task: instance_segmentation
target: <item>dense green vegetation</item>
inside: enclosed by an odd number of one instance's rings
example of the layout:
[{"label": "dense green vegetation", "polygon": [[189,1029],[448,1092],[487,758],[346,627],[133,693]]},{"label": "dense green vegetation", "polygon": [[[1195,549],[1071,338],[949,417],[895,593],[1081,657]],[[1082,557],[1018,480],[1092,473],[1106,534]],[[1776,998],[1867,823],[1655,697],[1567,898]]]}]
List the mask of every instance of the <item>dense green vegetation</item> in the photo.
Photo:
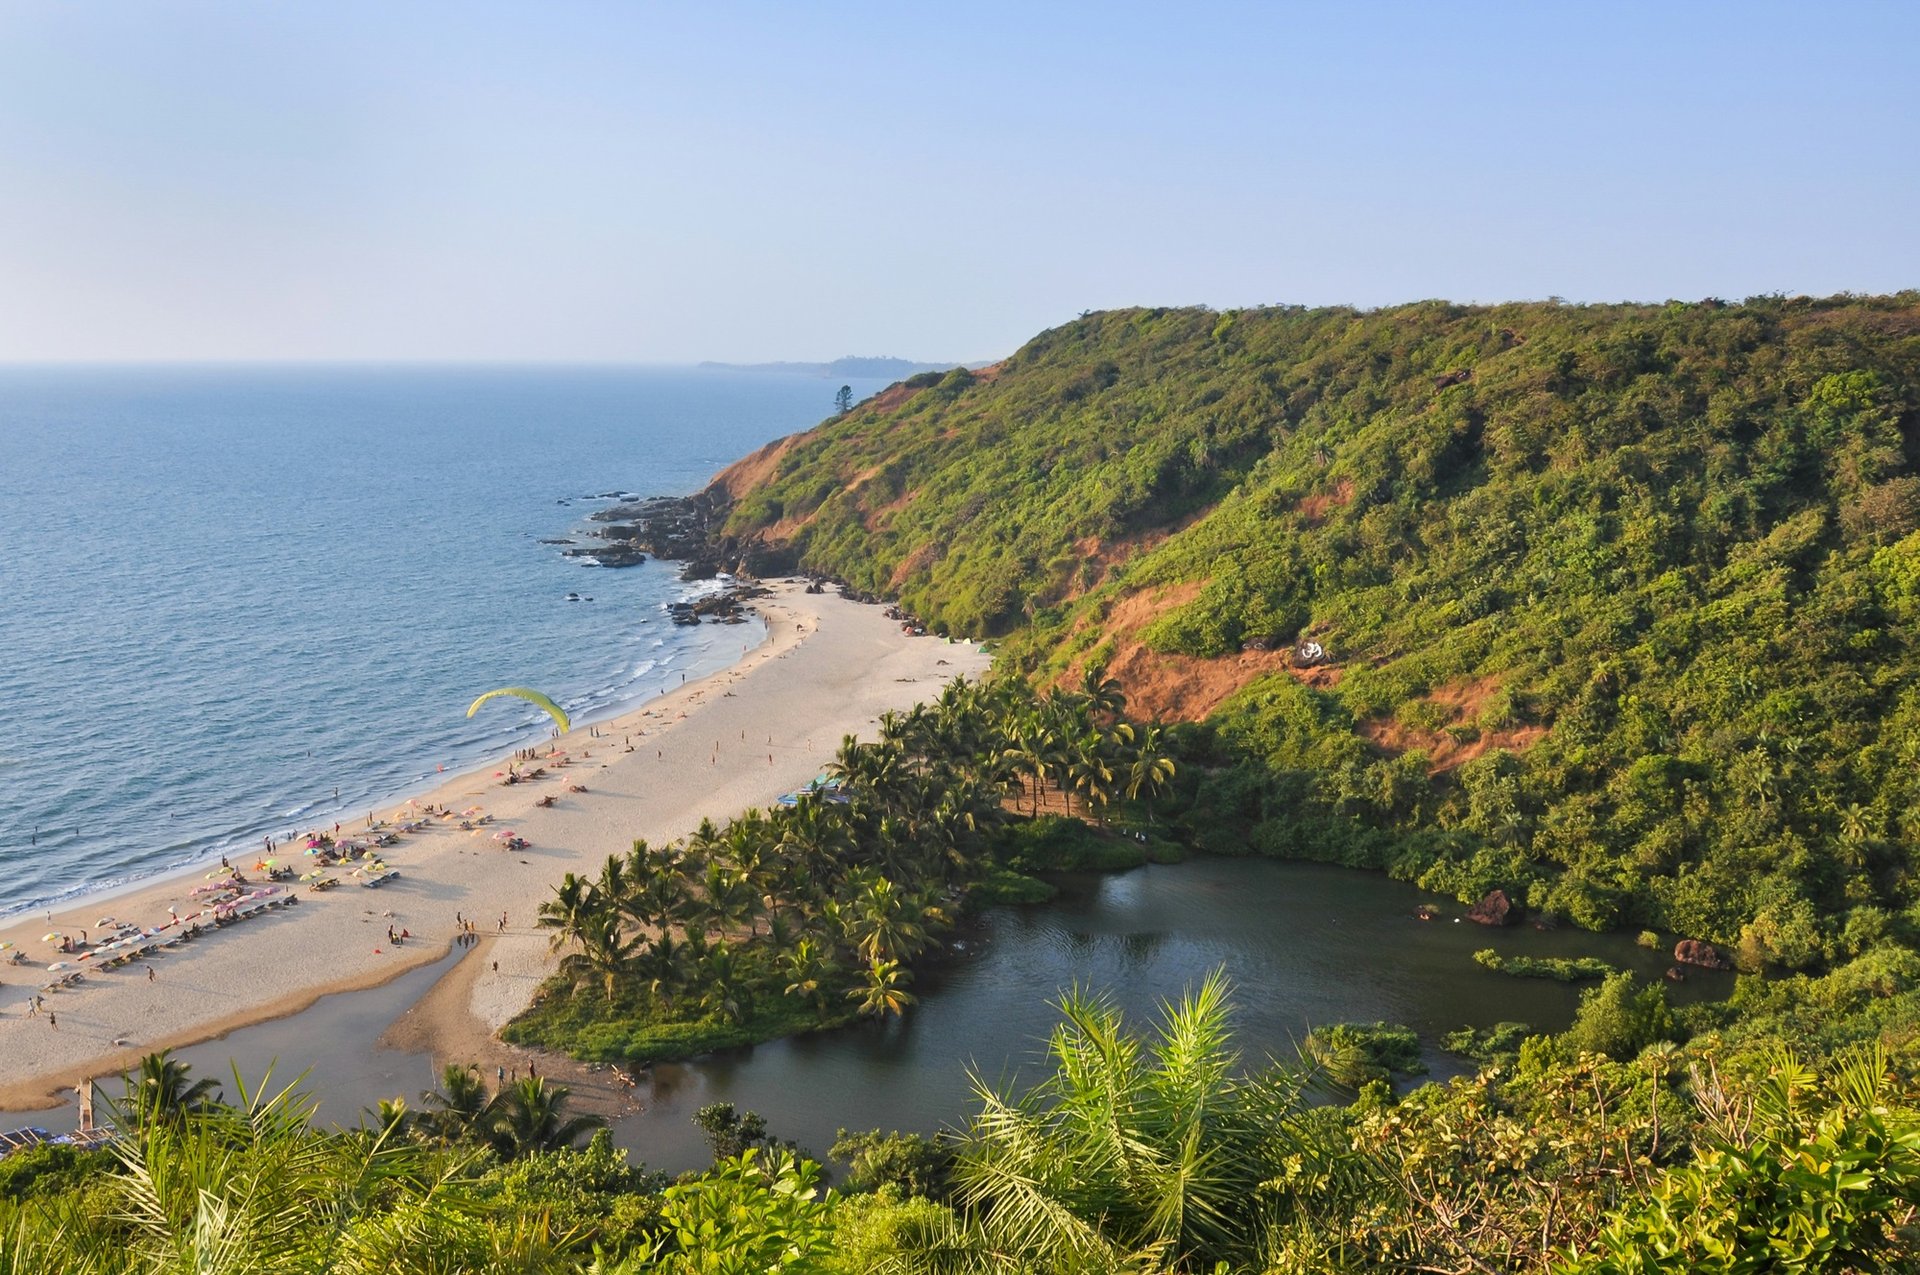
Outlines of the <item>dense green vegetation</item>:
[{"label": "dense green vegetation", "polygon": [[[0,1275],[237,1275],[254,1273],[600,1275],[970,1273],[1509,1272],[1854,1272],[1911,1269],[1920,1256],[1920,1087],[1876,1046],[1807,1062],[1780,1049],[1654,1043],[1616,1059],[1579,1049],[1580,1032],[1527,1038],[1501,1066],[1397,1098],[1375,1080],[1346,1106],[1309,1101],[1324,1074],[1313,1066],[1247,1066],[1233,1047],[1229,991],[1216,976],[1143,1028],[1096,996],[1068,995],[1037,1081],[1026,1087],[977,1083],[974,1112],[964,1128],[941,1136],[845,1134],[834,1150],[852,1163],[840,1189],[754,1115],[717,1103],[696,1117],[715,1151],[713,1168],[669,1182],[566,1118],[564,1093],[532,1080],[489,1095],[473,1071],[453,1066],[416,1112],[386,1101],[351,1131],[317,1131],[300,1090],[236,1085],[231,1103],[163,1055],[148,1060],[120,1108],[123,1137],[102,1152],[44,1149],[0,1161]],[[1408,1045],[1377,1026],[1326,1040],[1329,1056]]]},{"label": "dense green vegetation", "polygon": [[1027,874],[1047,868],[1132,866],[1174,849],[1150,838],[1119,840],[1063,816],[1017,818],[1009,805],[1027,804],[1036,813],[1049,791],[1070,809],[1150,799],[1174,774],[1155,730],[1137,731],[1118,716],[1124,705],[1112,684],[1090,676],[1079,690],[1034,695],[1017,681],[951,684],[936,703],[883,718],[876,742],[844,741],[827,786],[798,794],[794,805],[750,812],[720,828],[707,821],[685,841],[657,849],[638,841],[628,855],[609,857],[595,880],[568,873],[539,913],[556,950],[566,950],[558,976],[505,1035],[593,1059],[648,1061],[684,1057],[844,1023],[859,1015],[890,1016],[913,1004],[911,963],[938,946],[962,909],[1045,897],[1052,889]]},{"label": "dense green vegetation", "polygon": [[1486,968],[1516,977],[1544,978],[1562,982],[1572,982],[1606,977],[1617,972],[1614,966],[1598,958],[1554,958],[1504,957],[1492,948],[1474,952],[1474,960]]},{"label": "dense green vegetation", "polygon": [[[795,441],[768,479],[740,493],[728,531],[782,540],[799,563],[900,600],[944,633],[1003,636],[1007,660],[1036,675],[1163,651],[1214,660],[1253,646],[1321,642],[1337,672],[1306,684],[1273,663],[1174,743],[1186,766],[1182,830],[1202,844],[1378,867],[1467,900],[1492,887],[1585,927],[1641,926],[1729,945],[1747,967],[1819,968],[1852,959],[1913,927],[1920,775],[1920,296],[1602,306],[1419,304],[1386,309],[1133,310],[1094,314],[1036,337],[993,373],[920,377]],[[1151,621],[1130,629],[1114,618],[1122,603],[1144,604]]]}]

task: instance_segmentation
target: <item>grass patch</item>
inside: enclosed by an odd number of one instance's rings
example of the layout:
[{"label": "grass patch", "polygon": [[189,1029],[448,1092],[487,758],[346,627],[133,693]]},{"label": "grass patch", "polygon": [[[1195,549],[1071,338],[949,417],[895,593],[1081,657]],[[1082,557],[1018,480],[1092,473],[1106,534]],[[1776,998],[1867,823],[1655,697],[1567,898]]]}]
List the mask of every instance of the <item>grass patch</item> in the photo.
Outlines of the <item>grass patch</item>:
[{"label": "grass patch", "polygon": [[540,1000],[500,1033],[509,1042],[556,1050],[584,1060],[640,1063],[681,1060],[717,1051],[845,1025],[858,1016],[849,1001],[845,1011],[830,1003],[824,1008],[778,993],[759,998],[740,1022],[690,1008],[681,1012],[618,998],[610,1004],[599,989],[583,986],[571,996],[564,982],[555,979],[548,984]]},{"label": "grass patch", "polygon": [[1558,958],[1502,957],[1493,949],[1482,949],[1474,953],[1474,960],[1488,969],[1514,977],[1549,979],[1566,983],[1604,978],[1617,972],[1616,967],[1598,958]]},{"label": "grass patch", "polygon": [[971,910],[1003,905],[1029,905],[1049,902],[1058,895],[1057,886],[1038,878],[1008,869],[997,869],[970,888],[967,895],[967,907]]}]

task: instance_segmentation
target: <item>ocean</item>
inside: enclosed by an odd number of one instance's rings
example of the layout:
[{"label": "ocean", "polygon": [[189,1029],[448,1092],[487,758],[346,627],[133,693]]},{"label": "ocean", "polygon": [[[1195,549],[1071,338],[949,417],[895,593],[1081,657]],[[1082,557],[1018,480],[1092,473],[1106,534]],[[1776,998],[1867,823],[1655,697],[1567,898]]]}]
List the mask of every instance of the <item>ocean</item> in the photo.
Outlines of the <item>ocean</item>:
[{"label": "ocean", "polygon": [[672,626],[664,606],[709,586],[683,584],[673,563],[614,569],[586,565],[544,542],[580,533],[606,493],[684,494],[751,449],[831,415],[837,382],[799,374],[675,368],[335,367],[0,367],[0,915],[257,845],[262,837],[366,816],[450,773],[548,735],[546,718],[519,700],[494,701],[469,720],[466,707],[481,690],[521,683],[548,692],[583,726],[732,662],[761,638],[761,626]]}]

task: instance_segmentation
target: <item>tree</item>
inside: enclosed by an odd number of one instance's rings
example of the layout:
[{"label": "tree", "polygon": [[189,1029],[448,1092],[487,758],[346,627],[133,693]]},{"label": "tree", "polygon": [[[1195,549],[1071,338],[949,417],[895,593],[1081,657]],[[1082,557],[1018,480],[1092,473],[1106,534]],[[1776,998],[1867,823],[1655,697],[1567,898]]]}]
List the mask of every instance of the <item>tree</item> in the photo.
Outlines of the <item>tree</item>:
[{"label": "tree", "polygon": [[602,1117],[590,1114],[569,1118],[564,1114],[571,1092],[566,1086],[548,1084],[543,1078],[528,1076],[506,1087],[489,1106],[486,1115],[486,1132],[495,1150],[504,1158],[511,1159],[530,1152],[541,1152],[576,1146],[580,1139],[606,1124]]},{"label": "tree", "polygon": [[477,1065],[449,1063],[442,1070],[440,1088],[424,1091],[421,1096],[425,1109],[414,1118],[415,1126],[451,1145],[472,1142],[483,1130],[490,1100]]},{"label": "tree", "polygon": [[844,415],[850,412],[853,402],[853,392],[850,385],[843,384],[836,393],[834,401],[839,414]]},{"label": "tree", "polygon": [[210,1078],[190,1080],[191,1066],[173,1058],[170,1049],[143,1056],[136,1072],[128,1074],[125,1113],[136,1125],[156,1120],[177,1120],[215,1105],[219,1102],[220,1086]]},{"label": "tree", "polygon": [[848,998],[857,1001],[860,1014],[876,1017],[897,1016],[918,1000],[905,989],[912,976],[897,960],[879,959],[873,962],[865,969],[865,984],[847,991]]},{"label": "tree", "polygon": [[1635,975],[1625,971],[1607,977],[1602,984],[1583,993],[1574,1023],[1564,1038],[1576,1051],[1604,1054],[1622,1062],[1633,1059],[1649,1044],[1672,1038],[1677,1030],[1662,987],[1655,983],[1637,992]]},{"label": "tree", "polygon": [[978,1243],[1010,1258],[1009,1269],[1210,1270],[1218,1263],[1240,1269],[1265,1270],[1258,1248],[1286,1201],[1276,1187],[1303,1150],[1291,1127],[1300,1109],[1300,1079],[1278,1068],[1243,1078],[1230,1042],[1228,986],[1218,971],[1182,1002],[1165,1007],[1160,1028],[1146,1040],[1129,1031],[1111,1001],[1076,992],[1064,999],[1049,1051],[1058,1070],[1025,1095],[1003,1092],[974,1079],[981,1107],[955,1167],[956,1192]]}]

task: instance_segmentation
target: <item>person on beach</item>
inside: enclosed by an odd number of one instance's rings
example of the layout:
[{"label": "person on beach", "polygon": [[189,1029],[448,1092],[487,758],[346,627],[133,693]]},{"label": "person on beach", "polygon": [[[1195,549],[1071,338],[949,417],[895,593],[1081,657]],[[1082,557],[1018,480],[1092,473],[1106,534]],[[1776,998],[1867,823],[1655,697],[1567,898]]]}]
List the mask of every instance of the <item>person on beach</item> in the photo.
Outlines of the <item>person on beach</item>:
[{"label": "person on beach", "polygon": [[147,980],[150,984],[156,980],[156,974],[154,968],[150,965],[145,966]]},{"label": "person on beach", "polygon": [[57,1030],[57,1014],[50,1010],[47,1015],[47,1019],[50,1029]]}]

